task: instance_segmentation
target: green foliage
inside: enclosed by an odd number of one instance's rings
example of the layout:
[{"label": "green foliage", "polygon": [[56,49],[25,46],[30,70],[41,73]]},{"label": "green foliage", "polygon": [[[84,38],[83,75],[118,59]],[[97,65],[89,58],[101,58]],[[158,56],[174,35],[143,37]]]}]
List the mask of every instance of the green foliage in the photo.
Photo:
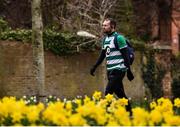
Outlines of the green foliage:
[{"label": "green foliage", "polygon": [[171,64],[172,72],[172,76],[173,80],[172,85],[172,91],[174,98],[180,97],[180,67],[179,69],[180,63],[180,56],[174,56],[172,59],[172,66]]},{"label": "green foliage", "polygon": [[144,53],[143,68],[142,67],[143,77],[144,81],[147,86],[150,90],[153,98],[157,98],[162,97],[163,93],[162,86],[162,82],[161,84],[162,78],[163,78],[165,73],[165,69],[161,66],[156,63],[155,59],[155,55],[156,51],[151,49],[152,50],[148,49],[150,50],[145,49],[147,50]]},{"label": "green foliage", "polygon": [[[66,54],[71,53],[73,49],[69,38],[65,38],[65,36],[64,36],[60,33],[55,32],[50,30],[47,30],[43,32],[44,49],[49,50],[58,55],[62,55]],[[17,41],[24,42],[31,42],[31,38],[32,32],[31,30],[15,29],[17,30],[9,30],[2,32],[1,36],[0,34],[0,39],[3,40]]]},{"label": "green foliage", "polygon": [[[83,46],[78,46],[84,50],[91,51],[95,49],[95,41],[93,41],[90,43],[84,45],[81,44],[84,42],[86,42],[90,40],[90,39],[77,36],[77,35],[70,33],[64,33],[56,32],[56,30],[54,29],[45,29],[43,33],[43,37],[44,49],[47,50],[52,51],[54,54],[59,55],[64,55],[71,54],[77,52],[77,47],[78,45],[82,45]],[[0,19],[0,40],[21,41],[19,42],[31,42],[32,40],[32,30],[24,29],[20,29],[12,30],[9,26],[8,28],[8,23],[1,18]]]},{"label": "green foliage", "polygon": [[0,40],[7,40],[14,41],[12,40],[16,41],[29,42],[31,41],[31,35],[32,31],[31,30],[17,29],[15,30],[7,30],[1,33],[0,38]]},{"label": "green foliage", "polygon": [[150,40],[151,40],[151,35],[148,33],[143,33],[145,34],[141,35],[141,39],[146,42]]},{"label": "green foliage", "polygon": [[133,10],[132,0],[118,0],[116,4],[113,7],[110,12],[109,16],[114,18],[116,20],[117,24],[117,31],[118,31],[126,35],[126,36],[136,38],[135,30],[134,19],[134,15],[135,17]]},{"label": "green foliage", "polygon": [[8,30],[9,29],[11,28],[9,27],[7,22],[0,17],[0,34],[4,31]]},{"label": "green foliage", "polygon": [[[53,31],[53,30],[48,29],[43,32],[43,36],[44,48],[45,50],[49,50],[53,52],[54,54],[59,55],[65,55],[73,53],[77,52],[76,51],[76,46],[80,44],[85,41],[85,42],[89,40],[88,39],[81,37],[79,37],[75,35],[68,33],[61,33]],[[18,29],[14,30],[9,30],[5,31],[0,34],[0,40],[21,41],[19,42],[31,42],[32,37],[31,39],[32,30]],[[81,46],[83,50],[92,51],[95,47],[94,42],[91,43],[86,45]]]},{"label": "green foliage", "polygon": [[47,103],[51,103],[56,102],[61,100],[55,96],[49,95],[46,99],[46,103],[49,104]]},{"label": "green foliage", "polygon": [[0,19],[0,40],[12,40],[26,42],[31,42],[31,35],[32,31],[30,30],[20,29],[12,30],[11,27],[9,27],[7,22],[1,18]]},{"label": "green foliage", "polygon": [[[27,105],[32,105],[37,104],[37,100],[36,96],[32,96],[28,97],[29,96],[23,96],[23,100],[25,101]],[[21,99],[20,97],[19,99]]]},{"label": "green foliage", "polygon": [[148,99],[146,98],[143,99],[145,100],[137,101],[132,101],[131,104],[132,108],[139,107],[141,107],[145,109],[150,111],[150,106],[149,105],[150,103]]},{"label": "green foliage", "polygon": [[179,98],[180,96],[180,77],[178,78],[173,78],[172,89],[173,97],[175,98]]},{"label": "green foliage", "polygon": [[9,126],[13,125],[13,120],[11,116],[9,114],[7,117],[3,118],[4,120],[2,124],[3,125]]},{"label": "green foliage", "polygon": [[[65,55],[74,53],[81,49],[81,51],[93,51],[97,49],[100,49],[101,45],[100,44],[100,40],[93,40],[90,38],[80,37],[73,33],[67,32],[60,33],[55,26],[54,27],[48,28],[45,29],[43,33],[44,49],[47,50],[52,51],[54,54],[59,55]],[[0,40],[21,41],[19,42],[31,42],[32,40],[31,35],[32,37],[32,30],[24,29],[18,29],[12,30],[8,25],[8,23],[1,18],[0,19]],[[133,43],[133,46],[136,48],[144,49],[144,42],[141,41],[136,39],[131,39]],[[130,38],[133,38],[133,36],[129,36],[128,34],[126,35]]]},{"label": "green foliage", "polygon": [[135,49],[139,51],[145,51],[146,49],[145,43],[141,40],[140,39],[128,38],[132,44],[132,45],[134,48]]},{"label": "green foliage", "polygon": [[20,120],[22,121],[21,122],[23,126],[30,126],[31,124],[31,122],[27,119],[29,118],[24,118]]},{"label": "green foliage", "polygon": [[66,38],[60,33],[55,32],[51,30],[46,30],[45,32],[44,30],[43,37],[44,45],[45,49],[49,50],[58,55],[62,55],[72,53],[73,49],[72,45],[69,38],[68,37]]},{"label": "green foliage", "polygon": [[[49,50],[56,54],[57,55],[63,55],[70,54],[76,52],[76,45],[78,45],[83,41],[87,41],[87,39],[80,37],[77,36],[69,33],[62,33],[56,32],[50,29],[46,29],[43,33],[44,48],[45,50]],[[31,42],[32,40],[32,30],[22,29],[10,30],[12,29],[8,27],[7,22],[3,21],[5,20],[0,19],[0,31],[1,29],[0,36],[0,40],[21,41],[19,42]],[[91,48],[90,46],[89,48]]]}]

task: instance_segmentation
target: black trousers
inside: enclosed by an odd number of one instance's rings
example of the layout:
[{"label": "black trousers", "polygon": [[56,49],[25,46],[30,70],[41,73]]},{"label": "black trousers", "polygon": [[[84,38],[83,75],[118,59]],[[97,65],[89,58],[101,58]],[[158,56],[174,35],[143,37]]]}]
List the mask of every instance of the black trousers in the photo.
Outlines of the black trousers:
[{"label": "black trousers", "polygon": [[[127,99],[128,99],[125,93],[124,89],[123,82],[122,82],[126,72],[124,72],[120,70],[114,70],[107,72],[108,82],[108,83],[105,90],[105,95],[110,94],[116,93],[114,94],[116,94],[118,98],[123,98],[123,97]],[[126,106],[126,110],[130,112],[130,116],[132,114],[131,107],[129,100],[128,101],[128,105]]]}]

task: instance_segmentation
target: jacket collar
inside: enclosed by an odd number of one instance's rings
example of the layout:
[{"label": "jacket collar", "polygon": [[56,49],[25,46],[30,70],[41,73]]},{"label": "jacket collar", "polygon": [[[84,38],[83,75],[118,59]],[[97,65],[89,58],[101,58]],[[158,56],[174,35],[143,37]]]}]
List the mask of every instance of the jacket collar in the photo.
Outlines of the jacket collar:
[{"label": "jacket collar", "polygon": [[111,36],[116,32],[114,31],[108,34],[107,35],[109,38]]}]

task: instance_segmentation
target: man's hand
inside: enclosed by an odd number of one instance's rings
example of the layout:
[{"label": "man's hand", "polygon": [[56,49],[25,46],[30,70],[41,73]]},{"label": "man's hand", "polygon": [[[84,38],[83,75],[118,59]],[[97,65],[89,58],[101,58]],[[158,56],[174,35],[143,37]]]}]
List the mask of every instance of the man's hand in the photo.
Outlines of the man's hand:
[{"label": "man's hand", "polygon": [[90,69],[90,73],[93,77],[94,75],[94,73],[96,69],[94,66]]},{"label": "man's hand", "polygon": [[127,77],[129,81],[132,81],[134,79],[134,75],[132,73],[130,69],[128,69],[127,72]]}]

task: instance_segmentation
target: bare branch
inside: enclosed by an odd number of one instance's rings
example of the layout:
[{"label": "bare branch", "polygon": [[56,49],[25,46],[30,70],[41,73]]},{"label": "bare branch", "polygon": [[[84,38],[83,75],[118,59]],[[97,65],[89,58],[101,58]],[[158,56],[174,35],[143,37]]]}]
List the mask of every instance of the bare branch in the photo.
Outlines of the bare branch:
[{"label": "bare branch", "polygon": [[80,15],[85,17],[92,21],[98,22],[99,24],[99,20],[92,17],[86,14],[79,12]]}]

